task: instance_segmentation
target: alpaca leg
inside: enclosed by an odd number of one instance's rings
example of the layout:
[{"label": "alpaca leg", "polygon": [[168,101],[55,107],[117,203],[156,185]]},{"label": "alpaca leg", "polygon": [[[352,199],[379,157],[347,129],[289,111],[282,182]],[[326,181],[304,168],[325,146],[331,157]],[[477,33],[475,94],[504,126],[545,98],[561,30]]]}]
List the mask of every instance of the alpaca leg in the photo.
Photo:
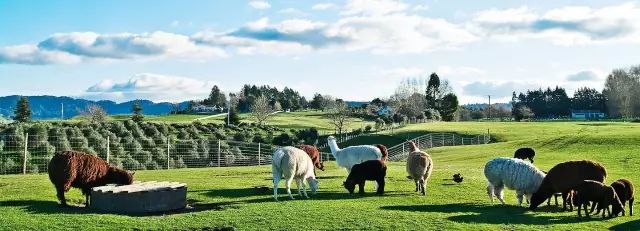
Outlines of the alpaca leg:
[{"label": "alpaca leg", "polygon": [[568,196],[569,194],[564,192],[562,193],[563,205],[563,211],[566,211],[567,209],[567,203],[571,209],[569,210],[572,211],[573,211],[573,206],[572,204],[574,203],[569,202],[568,199],[569,197]]},{"label": "alpaca leg", "polygon": [[67,204],[64,193],[65,193],[65,191],[63,187],[60,187],[56,186],[57,197],[60,202],[63,206],[67,206]]},{"label": "alpaca leg", "polygon": [[280,178],[281,177],[275,174],[273,176],[273,185],[274,183],[273,190],[273,197],[277,202],[278,200],[278,189]]},{"label": "alpaca leg", "polygon": [[579,217],[583,216],[581,215],[582,213],[581,214],[582,210],[582,205],[578,205],[578,217]]},{"label": "alpaca leg", "polygon": [[494,201],[493,197],[494,193],[494,188],[492,184],[490,183],[489,183],[486,190],[492,204]]},{"label": "alpaca leg", "polygon": [[384,179],[380,179],[382,180],[376,181],[378,184],[377,194],[381,195],[385,194],[384,193],[385,182]]},{"label": "alpaca leg", "polygon": [[522,206],[523,198],[524,197],[522,193],[523,192],[517,192],[518,206],[520,207]]},{"label": "alpaca leg", "polygon": [[293,180],[292,176],[291,178],[286,179],[286,188],[288,195],[290,199],[294,199],[294,198],[291,193],[291,184]]},{"label": "alpaca leg", "polygon": [[504,186],[502,185],[503,186],[496,187],[494,192],[495,195],[500,201],[503,205],[507,203],[504,202],[504,193],[503,195]]},{"label": "alpaca leg", "polygon": [[420,179],[420,187],[422,195],[426,195],[425,186],[425,184],[424,179]]},{"label": "alpaca leg", "polygon": [[303,179],[302,181],[301,179],[302,191],[305,198],[309,198],[308,194],[307,193],[306,185]]},{"label": "alpaca leg", "polygon": [[359,194],[364,195],[365,193],[365,189],[364,191],[365,185],[365,181],[363,181],[358,184],[359,188]]},{"label": "alpaca leg", "polygon": [[633,198],[629,200],[629,212],[630,216],[633,216],[633,208],[634,198]]},{"label": "alpaca leg", "polygon": [[558,195],[555,195],[553,196],[555,200],[555,205],[558,206],[559,205],[558,200]]},{"label": "alpaca leg", "polygon": [[414,180],[415,186],[415,192],[418,192],[419,190],[419,184],[417,180]]},{"label": "alpaca leg", "polygon": [[301,180],[299,179],[295,179],[296,184],[298,192],[298,197],[302,197],[301,186],[300,188],[301,182]]}]

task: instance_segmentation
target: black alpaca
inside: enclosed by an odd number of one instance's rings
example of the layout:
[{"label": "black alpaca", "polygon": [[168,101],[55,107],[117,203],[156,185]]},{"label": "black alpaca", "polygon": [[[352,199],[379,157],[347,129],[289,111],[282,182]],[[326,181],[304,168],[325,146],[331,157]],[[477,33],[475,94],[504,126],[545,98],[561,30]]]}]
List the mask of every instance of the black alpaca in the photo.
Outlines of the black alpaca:
[{"label": "black alpaca", "polygon": [[370,160],[354,165],[351,170],[345,182],[343,182],[343,186],[351,193],[353,193],[355,189],[355,185],[359,185],[359,194],[364,195],[365,180],[371,180],[376,181],[378,185],[377,194],[382,195],[384,192],[385,180],[386,172],[387,168],[384,162],[380,160]]},{"label": "black alpaca", "polygon": [[517,149],[514,155],[514,158],[525,160],[525,159],[529,159],[532,164],[534,162],[535,152],[532,148],[525,147],[527,148],[523,148]]}]

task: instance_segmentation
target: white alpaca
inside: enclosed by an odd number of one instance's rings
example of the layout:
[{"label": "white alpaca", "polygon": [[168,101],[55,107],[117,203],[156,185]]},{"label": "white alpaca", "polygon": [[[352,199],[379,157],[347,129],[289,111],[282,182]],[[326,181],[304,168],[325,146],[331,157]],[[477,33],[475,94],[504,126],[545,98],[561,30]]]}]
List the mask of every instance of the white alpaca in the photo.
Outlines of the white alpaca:
[{"label": "white alpaca", "polygon": [[383,151],[378,147],[371,145],[366,145],[352,146],[341,149],[337,146],[336,138],[330,135],[327,140],[328,140],[328,144],[331,150],[331,153],[336,160],[337,164],[341,167],[346,168],[349,174],[353,165],[361,163],[368,160],[375,160],[386,159],[386,152],[383,156]]},{"label": "white alpaca", "polygon": [[487,192],[492,202],[494,194],[504,205],[503,190],[505,186],[510,189],[516,190],[518,201],[518,205],[522,206],[523,196],[526,195],[527,202],[530,200],[533,193],[537,192],[545,176],[545,174],[530,163],[519,159],[501,157],[490,160],[485,166],[484,173],[488,181]]},{"label": "white alpaca", "polygon": [[294,199],[290,190],[292,182],[295,178],[298,190],[298,196],[302,196],[301,193],[300,186],[302,186],[304,197],[309,198],[305,187],[304,180],[308,183],[312,193],[315,195],[318,187],[318,182],[315,176],[313,162],[306,152],[297,148],[288,146],[277,149],[273,154],[272,169],[274,188],[273,186],[274,200],[278,200],[277,192],[280,179],[284,176],[287,192],[290,199]]}]

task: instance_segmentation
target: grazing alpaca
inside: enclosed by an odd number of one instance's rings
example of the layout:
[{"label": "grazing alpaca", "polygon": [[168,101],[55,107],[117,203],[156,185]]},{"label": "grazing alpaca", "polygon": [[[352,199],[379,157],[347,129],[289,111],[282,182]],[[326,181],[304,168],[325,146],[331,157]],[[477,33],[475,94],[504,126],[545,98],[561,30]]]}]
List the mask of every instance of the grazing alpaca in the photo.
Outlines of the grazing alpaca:
[{"label": "grazing alpaca", "polygon": [[312,160],[315,167],[323,171],[324,171],[324,166],[322,162],[320,162],[320,154],[316,146],[306,145],[302,144],[304,145],[299,145],[296,147],[306,152]]},{"label": "grazing alpaca", "polygon": [[304,197],[309,198],[306,191],[304,180],[306,180],[314,196],[318,187],[318,182],[315,176],[313,163],[310,157],[304,151],[297,148],[288,146],[277,149],[273,154],[272,169],[273,181],[274,185],[273,190],[274,195],[273,196],[276,201],[278,200],[277,194],[279,181],[283,175],[286,182],[286,187],[289,198],[294,199],[290,190],[292,182],[295,178],[298,190],[298,195],[302,196],[300,185],[302,185],[303,193]]},{"label": "grazing alpaca", "polygon": [[348,172],[350,172],[352,167],[356,164],[358,164],[368,160],[380,160],[385,161],[388,155],[386,147],[382,145],[366,145],[352,146],[341,149],[337,146],[336,138],[330,135],[327,140],[332,154],[336,160],[337,164],[342,167],[347,169]]},{"label": "grazing alpaca", "polygon": [[[589,202],[598,203],[592,206],[592,210],[597,207],[597,213],[604,209],[602,216],[605,219],[605,213],[609,213],[609,217],[615,216],[624,211],[623,206],[618,197],[613,187],[609,186],[597,181],[589,180],[584,180],[582,184],[580,184],[574,188],[576,192],[573,201],[574,205],[578,207],[578,216],[581,217],[581,211],[584,209],[586,216],[589,217],[590,213],[587,209]],[[610,205],[613,210],[608,210]]]},{"label": "grazing alpaca", "polygon": [[604,182],[607,174],[605,168],[596,162],[585,160],[580,161],[571,161],[560,163],[549,170],[540,187],[532,196],[531,203],[529,208],[533,210],[537,208],[542,203],[549,198],[555,193],[559,192],[563,194],[563,208],[565,211],[568,203],[572,207],[572,204],[567,198],[572,189],[583,183],[584,180],[592,180],[600,182]]},{"label": "grazing alpaca", "polygon": [[64,193],[68,191],[71,187],[80,188],[87,201],[85,201],[87,207],[90,203],[90,192],[91,188],[111,184],[115,184],[128,185],[133,183],[133,175],[124,170],[110,166],[107,162],[95,156],[79,152],[71,151],[64,151],[55,154],[49,162],[48,171],[49,179],[56,188],[57,196],[62,205],[67,206]]},{"label": "grazing alpaca", "polygon": [[[562,193],[557,192],[553,194],[553,198],[555,201],[555,205],[557,206],[559,205],[558,201],[558,197],[562,197]],[[571,203],[573,196],[574,193],[573,190],[567,195],[569,196],[565,199],[569,201],[568,203]],[[547,205],[549,206],[551,205],[551,201],[552,197],[549,197],[547,201]],[[542,172],[546,174],[545,175],[549,172],[545,171],[544,171]]]},{"label": "grazing alpaca", "polygon": [[[610,185],[613,187],[621,202],[623,207],[628,200],[629,209],[629,213],[631,217],[633,214],[634,192],[634,187],[631,181],[626,179],[620,179]],[[624,208],[622,212],[623,217],[625,214]]]},{"label": "grazing alpaca", "polygon": [[414,142],[409,142],[411,148],[411,152],[407,158],[406,169],[407,173],[409,174],[409,178],[414,180],[416,186],[415,190],[417,193],[420,189],[421,194],[426,196],[426,184],[433,170],[433,162],[430,156],[426,153],[418,149]]},{"label": "grazing alpaca", "polygon": [[510,189],[516,190],[518,199],[518,205],[522,206],[523,196],[526,196],[528,202],[533,193],[537,191],[541,184],[545,176],[545,174],[530,163],[520,160],[521,159],[499,157],[491,160],[485,165],[484,173],[488,181],[487,192],[492,202],[494,194],[499,199],[502,204],[505,204],[503,197],[503,190],[505,186]]},{"label": "grazing alpaca", "polygon": [[359,185],[359,194],[363,195],[364,193],[365,180],[374,180],[378,185],[377,194],[382,195],[384,192],[385,180],[386,172],[387,168],[384,162],[380,160],[370,160],[354,165],[345,182],[343,182],[343,186],[351,193],[353,193],[355,189],[355,185]]},{"label": "grazing alpaca", "polygon": [[535,151],[531,148],[525,147],[527,148],[523,148],[517,149],[515,153],[514,154],[514,158],[525,160],[526,159],[530,160],[531,163],[535,162],[533,160],[535,156]]}]

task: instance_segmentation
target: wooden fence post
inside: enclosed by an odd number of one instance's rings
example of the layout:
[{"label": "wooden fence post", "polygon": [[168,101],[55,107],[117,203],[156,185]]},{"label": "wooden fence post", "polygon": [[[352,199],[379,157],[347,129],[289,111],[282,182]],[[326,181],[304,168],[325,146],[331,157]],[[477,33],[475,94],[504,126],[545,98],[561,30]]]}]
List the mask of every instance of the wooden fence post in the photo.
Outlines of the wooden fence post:
[{"label": "wooden fence post", "polygon": [[258,166],[261,165],[261,143],[258,143]]},{"label": "wooden fence post", "polygon": [[28,149],[27,151],[28,145],[28,133],[25,133],[24,138],[24,144],[23,161],[23,166],[22,168],[23,174],[26,174],[27,159],[27,155]]},{"label": "wooden fence post", "polygon": [[218,140],[218,153],[217,151],[218,159],[218,167],[221,167],[221,161],[220,163],[221,153],[221,142],[222,141]]},{"label": "wooden fence post", "polygon": [[167,166],[166,164],[167,169],[170,169],[170,137],[167,137],[167,150],[166,148],[167,152]]},{"label": "wooden fence post", "polygon": [[446,134],[442,133],[441,134],[442,141],[440,142],[442,142],[442,146],[445,146],[445,135]]}]

